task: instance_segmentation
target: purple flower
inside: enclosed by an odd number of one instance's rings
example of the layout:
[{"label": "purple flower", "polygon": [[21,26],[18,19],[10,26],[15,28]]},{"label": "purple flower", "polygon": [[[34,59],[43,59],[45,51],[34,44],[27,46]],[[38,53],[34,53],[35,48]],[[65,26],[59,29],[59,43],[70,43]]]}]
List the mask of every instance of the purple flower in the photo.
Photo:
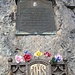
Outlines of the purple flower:
[{"label": "purple flower", "polygon": [[63,60],[62,56],[60,54],[56,54],[58,55],[55,55],[55,61],[59,62]]},{"label": "purple flower", "polygon": [[28,52],[29,51],[25,51],[24,54],[27,54]]},{"label": "purple flower", "polygon": [[32,55],[29,51],[25,51],[24,54],[30,54],[32,57]]}]

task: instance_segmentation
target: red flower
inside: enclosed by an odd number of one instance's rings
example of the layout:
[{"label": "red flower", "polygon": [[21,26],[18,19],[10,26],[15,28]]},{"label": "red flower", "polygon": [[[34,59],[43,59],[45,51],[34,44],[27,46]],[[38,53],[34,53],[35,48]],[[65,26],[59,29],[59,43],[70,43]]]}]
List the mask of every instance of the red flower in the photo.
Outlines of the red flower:
[{"label": "red flower", "polygon": [[30,61],[32,57],[30,54],[24,54],[23,58],[24,56],[24,61]]},{"label": "red flower", "polygon": [[44,53],[45,57],[50,57],[52,55],[48,52],[46,52]]}]

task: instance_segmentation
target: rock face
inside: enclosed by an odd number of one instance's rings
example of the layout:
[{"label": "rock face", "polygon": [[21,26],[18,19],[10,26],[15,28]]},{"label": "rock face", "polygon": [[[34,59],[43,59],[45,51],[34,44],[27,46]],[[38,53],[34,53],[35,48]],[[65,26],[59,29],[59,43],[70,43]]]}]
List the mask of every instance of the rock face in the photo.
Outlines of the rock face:
[{"label": "rock face", "polygon": [[42,52],[47,51],[49,51],[50,52],[52,56],[57,53],[59,52],[63,57],[67,58],[68,62],[69,70],[70,75],[75,75],[75,8],[70,8],[70,6],[75,6],[75,0],[55,0],[56,2],[56,6],[54,7],[55,15],[55,19],[57,28],[57,32],[56,35],[52,35],[44,36],[40,35],[22,36],[15,36],[15,24],[16,26],[15,22],[12,21],[11,16],[10,16],[12,12],[17,12],[15,11],[16,9],[16,5],[14,0],[0,0],[0,75],[7,75],[8,71],[8,58],[11,57],[14,59],[14,56],[17,54],[24,54],[22,53],[26,50],[29,50],[32,54],[37,50],[41,50]]}]

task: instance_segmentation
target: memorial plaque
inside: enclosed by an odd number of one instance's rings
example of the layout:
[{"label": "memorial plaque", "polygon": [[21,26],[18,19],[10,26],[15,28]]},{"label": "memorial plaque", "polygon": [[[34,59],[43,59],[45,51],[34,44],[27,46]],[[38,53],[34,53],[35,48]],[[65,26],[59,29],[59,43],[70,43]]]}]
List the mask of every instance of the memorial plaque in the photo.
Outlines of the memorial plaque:
[{"label": "memorial plaque", "polygon": [[55,22],[54,17],[54,13],[52,5],[52,2],[51,1],[43,0],[20,0],[19,2],[18,0],[17,7],[17,11],[16,26],[16,34],[18,35],[33,34],[55,34],[56,30]]}]

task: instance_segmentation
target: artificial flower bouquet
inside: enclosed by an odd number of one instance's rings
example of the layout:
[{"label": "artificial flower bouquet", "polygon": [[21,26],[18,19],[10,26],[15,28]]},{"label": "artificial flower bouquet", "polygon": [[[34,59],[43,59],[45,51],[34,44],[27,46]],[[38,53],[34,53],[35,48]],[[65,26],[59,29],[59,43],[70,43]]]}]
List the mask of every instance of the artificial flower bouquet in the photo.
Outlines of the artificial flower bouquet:
[{"label": "artificial flower bouquet", "polygon": [[32,58],[31,52],[30,54],[28,51],[25,51],[23,56],[17,55],[15,57],[16,63],[25,62],[27,62],[31,60]]},{"label": "artificial flower bouquet", "polygon": [[63,61],[63,58],[62,57],[59,53],[57,54],[53,57],[52,58],[50,62],[51,63],[55,64],[59,62]]},{"label": "artificial flower bouquet", "polygon": [[[33,57],[31,53],[29,51],[25,51],[23,55],[24,56],[16,55],[15,57],[16,63],[25,62],[29,62],[32,58]],[[46,51],[43,53],[39,50],[37,50],[34,54],[34,56],[38,58],[39,57],[43,55],[44,55],[44,57],[48,58],[52,55],[50,53]],[[59,62],[63,60],[62,56],[59,54],[57,54],[53,57],[52,58],[50,61],[51,63],[55,63]]]}]

